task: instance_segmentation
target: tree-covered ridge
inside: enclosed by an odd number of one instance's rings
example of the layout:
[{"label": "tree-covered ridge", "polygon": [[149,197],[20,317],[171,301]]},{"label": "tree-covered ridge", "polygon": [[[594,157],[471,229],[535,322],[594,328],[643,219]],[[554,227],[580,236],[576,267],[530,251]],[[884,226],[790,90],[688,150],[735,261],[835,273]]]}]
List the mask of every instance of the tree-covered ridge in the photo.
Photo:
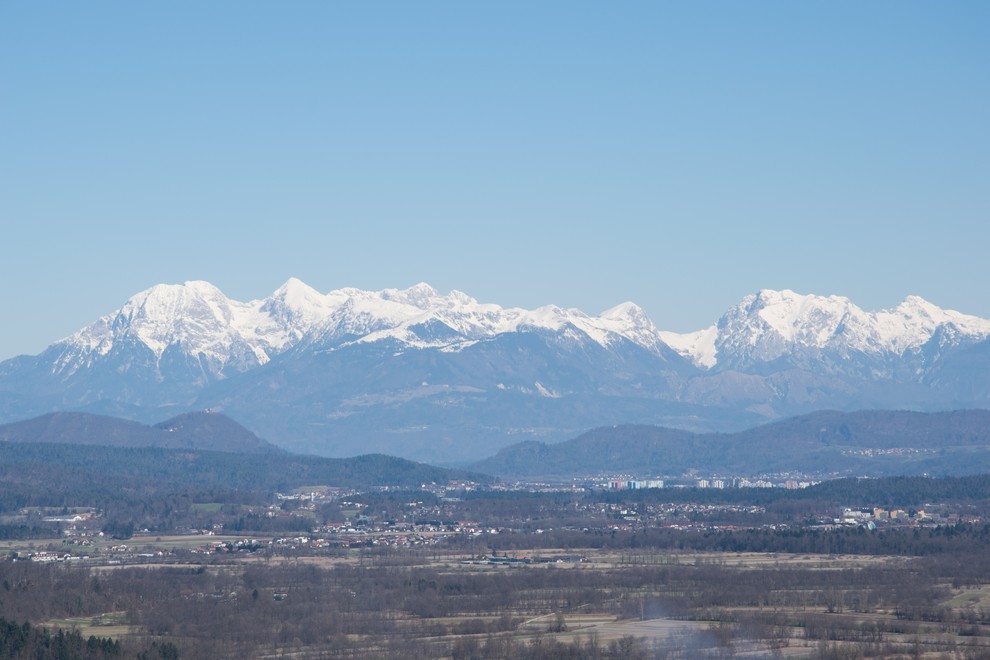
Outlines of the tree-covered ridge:
[{"label": "tree-covered ridge", "polygon": [[676,475],[692,469],[741,475],[793,471],[816,474],[874,475],[907,474],[963,475],[990,471],[990,410],[962,410],[938,413],[923,413],[903,411],[817,412],[735,433],[696,433],[657,426],[625,425],[598,428],[556,445],[530,441],[507,447],[492,457],[472,465],[478,471],[505,476],[581,475],[602,472],[630,472]]},{"label": "tree-covered ridge", "polygon": [[82,445],[100,445],[124,447],[149,447],[221,451],[239,453],[268,453],[280,451],[276,446],[263,440],[233,420],[221,414],[206,412],[185,413],[151,426],[132,421],[109,416],[75,412],[59,412],[0,426],[0,441],[28,443],[52,443]]},{"label": "tree-covered ridge", "polygon": [[144,500],[151,496],[179,493],[284,491],[301,486],[318,484],[354,488],[363,488],[389,485],[409,487],[467,477],[484,478],[467,472],[444,469],[384,455],[370,455],[341,459],[274,453],[263,455],[151,448],[127,448],[54,444],[0,443],[0,510],[29,506],[73,506],[83,504],[99,507],[100,502]]}]

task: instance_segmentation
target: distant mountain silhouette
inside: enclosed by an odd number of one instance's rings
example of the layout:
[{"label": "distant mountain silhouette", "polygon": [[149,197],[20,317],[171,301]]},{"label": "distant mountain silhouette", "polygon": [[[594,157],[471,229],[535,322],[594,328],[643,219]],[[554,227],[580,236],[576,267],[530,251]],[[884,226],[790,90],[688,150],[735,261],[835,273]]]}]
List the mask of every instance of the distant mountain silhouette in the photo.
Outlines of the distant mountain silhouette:
[{"label": "distant mountain silhouette", "polygon": [[832,476],[853,475],[912,474],[955,475],[990,472],[990,410],[961,410],[952,412],[924,413],[902,411],[816,412],[729,434],[700,434],[654,426],[630,425],[597,428],[566,442],[551,444],[529,441],[507,447],[488,459],[472,464],[471,469],[501,476],[569,476],[602,473],[658,474],[677,475],[693,469],[701,472],[746,475],[789,471]]},{"label": "distant mountain silhouette", "polygon": [[233,420],[221,414],[204,412],[186,413],[152,426],[108,416],[74,412],[48,414],[35,418],[0,426],[0,441],[26,443],[56,443],[80,445],[97,445],[134,448],[139,447],[152,447],[172,449],[188,449],[237,453],[261,453],[282,452],[279,448],[261,439]]}]

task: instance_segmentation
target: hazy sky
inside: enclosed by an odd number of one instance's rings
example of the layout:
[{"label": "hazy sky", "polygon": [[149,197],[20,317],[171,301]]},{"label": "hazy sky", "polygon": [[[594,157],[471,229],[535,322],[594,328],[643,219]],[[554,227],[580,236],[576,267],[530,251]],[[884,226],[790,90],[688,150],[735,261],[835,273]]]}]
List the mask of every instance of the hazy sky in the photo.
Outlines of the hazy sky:
[{"label": "hazy sky", "polygon": [[595,313],[627,299],[640,303],[660,328],[681,331],[703,328],[746,294],[765,287],[848,296],[867,310],[892,306],[911,293],[960,311],[990,317],[990,2],[975,2],[350,2],[37,2],[0,0],[0,219],[2,223],[0,358],[34,352],[120,306],[130,295],[157,283],[207,279],[238,300],[265,297],[292,275],[319,289],[405,287],[425,280],[444,292],[455,287],[485,302],[531,307],[551,302]]}]

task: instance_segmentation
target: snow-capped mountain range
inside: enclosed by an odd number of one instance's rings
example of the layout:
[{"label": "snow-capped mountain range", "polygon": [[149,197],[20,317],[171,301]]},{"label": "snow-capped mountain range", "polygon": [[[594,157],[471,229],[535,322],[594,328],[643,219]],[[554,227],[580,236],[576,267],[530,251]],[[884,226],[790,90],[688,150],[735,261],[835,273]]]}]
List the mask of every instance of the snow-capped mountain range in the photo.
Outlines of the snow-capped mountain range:
[{"label": "snow-capped mountain range", "polygon": [[220,374],[231,365],[239,372],[266,363],[273,357],[298,344],[330,349],[357,342],[373,342],[392,339],[409,348],[439,348],[452,351],[499,334],[540,329],[558,332],[567,327],[605,348],[620,337],[659,355],[668,347],[705,370],[718,366],[719,360],[769,362],[799,348],[894,356],[923,347],[940,328],[950,328],[962,338],[977,341],[990,337],[990,320],[940,308],[913,295],[893,309],[867,313],[845,297],[804,295],[788,291],[764,290],[746,297],[711,326],[693,333],[660,332],[642,309],[629,301],[595,316],[551,305],[529,310],[481,303],[458,290],[443,295],[424,282],[403,290],[366,291],[347,287],[322,294],[293,277],[267,298],[245,302],[233,301],[207,281],[191,281],[181,285],[157,285],[130,298],[123,307],[53,345],[64,348],[55,373],[83,368],[109,353],[117,342],[138,340],[160,358],[169,346],[179,346],[187,355],[200,356]]},{"label": "snow-capped mountain range", "polygon": [[91,366],[112,352],[115,346],[140,343],[160,360],[170,347],[200,360],[206,372],[217,377],[259,366],[296,345],[329,350],[354,344],[392,340],[408,348],[436,348],[452,352],[500,334],[536,330],[560,331],[566,328],[605,347],[621,336],[659,355],[664,345],[659,333],[642,309],[632,303],[624,303],[594,318],[576,309],[564,309],[550,304],[532,311],[481,303],[457,290],[443,295],[424,282],[403,290],[365,291],[348,287],[322,294],[293,277],[267,298],[242,303],[228,298],[216,287],[206,281],[191,281],[181,285],[158,285],[132,296],[123,307],[51,346],[60,353],[54,365],[54,374],[68,374]]},{"label": "snow-capped mountain range", "polygon": [[459,291],[442,294],[426,284],[374,292],[345,288],[324,294],[293,278],[266,298],[247,302],[233,301],[207,281],[155,286],[133,296],[119,309],[52,345],[39,356],[24,356],[0,363],[0,422],[62,409],[110,412],[153,422],[163,411],[219,407],[270,441],[321,453],[344,454],[356,443],[397,454],[429,459],[473,457],[477,441],[502,445],[526,435],[555,438],[601,423],[657,422],[703,429],[725,429],[818,407],[857,408],[872,406],[929,409],[990,404],[990,378],[983,366],[989,355],[990,321],[939,307],[912,295],[892,310],[864,311],[846,298],[764,290],[746,297],[709,327],[689,334],[660,331],[642,309],[629,301],[596,315],[550,305],[531,310],[481,303]]}]

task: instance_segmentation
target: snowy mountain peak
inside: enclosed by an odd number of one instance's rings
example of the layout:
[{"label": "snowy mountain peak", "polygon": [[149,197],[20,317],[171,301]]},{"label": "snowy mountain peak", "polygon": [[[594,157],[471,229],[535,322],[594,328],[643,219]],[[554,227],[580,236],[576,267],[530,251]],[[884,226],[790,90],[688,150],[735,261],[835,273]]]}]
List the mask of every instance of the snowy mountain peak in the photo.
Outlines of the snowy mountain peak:
[{"label": "snowy mountain peak", "polygon": [[226,297],[218,288],[206,281],[196,280],[188,281],[183,284],[158,284],[136,294],[127,300],[124,307],[134,309],[144,309],[146,315],[165,314],[170,310],[175,310],[202,300],[219,301],[225,301]]},{"label": "snowy mountain peak", "polygon": [[229,324],[233,316],[229,299],[217,288],[206,281],[191,281],[181,285],[156,285],[130,298],[114,319],[114,326],[125,332],[134,332],[151,347],[162,349],[174,339],[182,339],[183,330],[195,331],[190,326],[199,323]]},{"label": "snowy mountain peak", "polygon": [[631,302],[625,302],[606,310],[597,319],[609,330],[632,341],[636,344],[652,352],[659,354],[672,347],[663,337],[645,311],[637,305]]},{"label": "snowy mountain peak", "polygon": [[[566,309],[553,304],[530,310],[484,304],[457,290],[444,295],[425,282],[407,288],[370,291],[346,287],[323,294],[295,278],[290,278],[267,298],[244,303],[228,299],[217,287],[200,280],[178,285],[160,284],[134,295],[121,309],[64,340],[66,360],[78,366],[129,342],[147,347],[158,361],[170,347],[195,360],[207,359],[214,377],[222,373],[232,359],[238,371],[266,361],[298,344],[331,350],[358,341],[365,343],[390,339],[412,347],[453,347],[511,332],[547,330],[584,338],[608,348],[620,336],[658,354],[667,350],[652,322],[641,308],[632,303],[623,303],[595,318],[577,309]],[[447,327],[449,332],[428,331],[424,329]]]},{"label": "snowy mountain peak", "polygon": [[447,297],[448,300],[455,305],[466,306],[478,306],[478,301],[474,298],[460,291],[456,290],[452,290]]},{"label": "snowy mountain peak", "polygon": [[386,289],[380,294],[383,299],[402,303],[412,305],[421,309],[427,309],[432,306],[440,295],[433,287],[426,283],[422,282],[404,290],[390,289]]},{"label": "snowy mountain peak", "polygon": [[872,406],[985,407],[990,398],[990,321],[944,309],[914,295],[881,311],[865,311],[845,298],[766,289],[747,295],[706,329],[688,333],[660,332],[641,307],[626,301],[595,316],[556,304],[529,310],[482,303],[456,290],[444,294],[425,284],[377,291],[343,288],[323,293],[291,278],[268,297],[246,302],[231,300],[212,284],[200,281],[154,286],[131,297],[123,306],[36,356],[24,356],[0,363],[1,415],[26,417],[44,410],[128,411],[158,420],[163,406],[178,410],[217,408],[241,416],[273,438],[301,438],[297,449],[330,448],[337,438],[358,437],[362,452],[416,442],[447,452],[465,438],[485,442],[496,436],[573,432],[578,427],[628,421],[721,426],[815,409]]},{"label": "snowy mountain peak", "polygon": [[323,297],[318,291],[295,277],[290,278],[272,294],[271,298],[292,299],[302,300],[313,299]]},{"label": "snowy mountain peak", "polygon": [[751,341],[758,335],[773,332],[786,342],[795,342],[817,346],[826,344],[847,314],[856,314],[862,312],[846,298],[837,296],[800,295],[790,290],[777,291],[764,289],[754,296],[748,296],[742,303],[722,317],[721,322],[748,336],[746,341]]},{"label": "snowy mountain peak", "polygon": [[[715,343],[719,363],[725,358],[736,365],[770,361],[803,350],[832,351],[837,356],[846,356],[850,351],[875,355],[902,355],[905,351],[916,349],[928,341],[939,326],[952,322],[971,336],[990,336],[990,322],[942,309],[916,296],[910,296],[895,309],[867,313],[845,297],[804,295],[788,290],[779,291],[763,290],[745,298],[720,318]],[[700,364],[698,355],[693,353],[692,358]]]},{"label": "snowy mountain peak", "polygon": [[776,315],[790,319],[795,319],[812,309],[844,309],[854,305],[848,298],[834,295],[826,296],[811,294],[800,294],[788,289],[778,290],[762,289],[758,293],[746,296],[735,309],[746,308],[750,312],[762,312],[773,310],[765,315],[771,318]]},{"label": "snowy mountain peak", "polygon": [[[204,295],[223,295],[219,288],[207,281],[203,280],[190,280],[179,286],[192,291],[198,292]],[[167,285],[157,285],[160,286],[169,286]]]},{"label": "snowy mountain peak", "polygon": [[333,304],[328,297],[297,279],[291,278],[274,292],[271,296],[261,302],[259,309],[291,323],[303,320],[313,320],[317,317],[322,318],[329,314]]},{"label": "snowy mountain peak", "polygon": [[290,278],[270,296],[264,300],[247,303],[249,312],[238,327],[241,333],[269,358],[293,345],[330,315],[337,306],[332,294],[324,295],[296,278]]},{"label": "snowy mountain peak", "polygon": [[643,309],[634,303],[627,301],[611,308],[601,313],[600,318],[611,320],[633,320],[641,324],[648,322],[652,323]]},{"label": "snowy mountain peak", "polygon": [[898,314],[906,318],[913,318],[921,320],[929,320],[936,323],[944,322],[949,319],[952,314],[928,301],[918,296],[911,295],[906,297],[902,302],[898,304],[894,311]]},{"label": "snowy mountain peak", "polygon": [[908,296],[897,307],[890,311],[878,312],[878,318],[897,319],[904,329],[904,334],[911,339],[911,345],[919,345],[929,340],[939,327],[947,325],[955,326],[963,336],[973,339],[981,339],[990,336],[990,320],[965,314],[949,309],[944,309],[917,296]]},{"label": "snowy mountain peak", "polygon": [[244,303],[228,299],[216,286],[204,281],[156,285],[131,297],[120,310],[104,317],[57,344],[55,372],[78,369],[127,346],[144,346],[158,362],[166,353],[200,365],[210,378],[223,377],[224,372],[251,369],[294,347],[334,350],[347,345],[391,340],[408,347],[453,350],[506,333],[548,331],[582,342],[591,341],[605,348],[625,339],[655,354],[668,355],[671,349],[701,368],[742,369],[788,356],[806,364],[809,360],[844,361],[853,353],[885,359],[920,349],[937,334],[939,343],[956,344],[990,337],[990,321],[942,309],[917,296],[909,296],[894,309],[866,313],[845,297],[808,295],[786,290],[764,289],[745,297],[710,327],[693,333],[660,332],[643,309],[631,302],[620,303],[596,316],[550,304],[531,310],[481,303],[457,290],[444,295],[424,282],[405,289],[364,290],[346,287],[324,294],[292,277],[267,298]]},{"label": "snowy mountain peak", "polygon": [[629,333],[641,334],[645,333],[656,336],[657,330],[652,321],[642,308],[631,302],[626,302],[602,312],[598,319],[606,324],[610,328],[619,333],[625,335]]},{"label": "snowy mountain peak", "polygon": [[216,287],[205,281],[192,281],[179,285],[157,285],[132,296],[120,310],[103,317],[69,337],[53,345],[57,357],[52,371],[56,373],[70,373],[90,365],[97,359],[130,346],[144,346],[156,360],[161,360],[167,349],[174,347],[183,354],[202,363],[204,371],[215,377],[235,355],[239,370],[267,361],[267,355],[242,340],[236,328],[247,312],[244,304],[231,301]]}]

